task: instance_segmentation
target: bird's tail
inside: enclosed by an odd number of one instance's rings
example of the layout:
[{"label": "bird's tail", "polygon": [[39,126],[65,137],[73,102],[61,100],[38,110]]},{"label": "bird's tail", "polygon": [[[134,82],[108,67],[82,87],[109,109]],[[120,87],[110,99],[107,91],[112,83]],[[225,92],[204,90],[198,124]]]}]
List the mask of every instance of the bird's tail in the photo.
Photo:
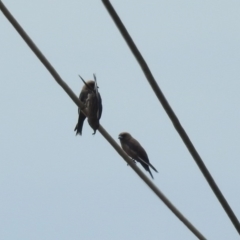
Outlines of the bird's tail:
[{"label": "bird's tail", "polygon": [[139,161],[142,166],[143,166],[145,170],[149,172],[152,178],[153,180],[154,178],[150,170],[149,166],[151,166],[150,163],[148,163],[142,159],[140,158],[138,159],[141,161]]},{"label": "bird's tail", "polygon": [[150,162],[149,165],[154,171],[158,173],[158,172],[155,168]]},{"label": "bird's tail", "polygon": [[140,161],[141,161],[152,168],[154,171],[158,173],[158,172],[153,165],[149,162],[144,161],[143,159],[139,157]]},{"label": "bird's tail", "polygon": [[81,113],[79,113],[78,122],[74,130],[75,132],[76,130],[76,136],[78,134],[82,135],[82,130],[84,121],[86,117],[83,113],[79,112]]},{"label": "bird's tail", "polygon": [[154,178],[150,170],[150,168],[148,168],[148,170],[152,178],[153,180]]}]

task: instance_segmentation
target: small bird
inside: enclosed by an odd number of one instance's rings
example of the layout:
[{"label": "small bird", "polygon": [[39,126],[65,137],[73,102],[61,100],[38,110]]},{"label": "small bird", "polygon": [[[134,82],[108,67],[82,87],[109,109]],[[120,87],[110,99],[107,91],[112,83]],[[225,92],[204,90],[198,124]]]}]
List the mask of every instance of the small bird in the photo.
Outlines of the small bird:
[{"label": "small bird", "polygon": [[[84,82],[84,86],[83,86],[79,96],[80,101],[87,107],[87,99],[88,101],[88,105],[90,106],[91,110],[90,111],[90,115],[93,115],[94,110],[91,106],[95,104],[92,104],[94,97],[89,97],[93,95],[91,94],[95,94],[97,96],[98,102],[98,108],[96,109],[97,115],[96,119],[98,120],[98,124],[99,126],[99,121],[101,117],[102,109],[101,97],[97,89],[96,78],[94,74],[95,81],[91,80],[90,80],[86,82],[79,76],[82,80]],[[78,110],[79,117],[78,118],[78,122],[74,130],[75,132],[76,130],[76,135],[78,134],[82,135],[82,129],[84,121],[86,117],[80,110],[80,107]],[[95,129],[99,128],[95,126],[94,129]],[[91,123],[94,120],[90,120]],[[89,122],[90,126],[92,125]],[[87,109],[86,109],[87,111],[89,110]]]},{"label": "small bird", "polygon": [[137,140],[133,138],[130,134],[126,132],[121,132],[118,137],[120,140],[121,145],[123,150],[134,160],[138,161],[144,168],[145,170],[149,172],[152,178],[154,179],[149,167],[150,167],[156,172],[158,172],[151,164],[149,160],[146,152],[144,149]]}]

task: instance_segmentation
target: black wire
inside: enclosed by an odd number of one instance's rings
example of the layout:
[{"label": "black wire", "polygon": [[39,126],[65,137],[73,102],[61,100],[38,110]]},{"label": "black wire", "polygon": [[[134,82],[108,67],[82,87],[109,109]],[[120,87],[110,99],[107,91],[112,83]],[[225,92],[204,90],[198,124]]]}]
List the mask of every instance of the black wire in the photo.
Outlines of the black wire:
[{"label": "black wire", "polygon": [[227,214],[240,235],[240,225],[238,220],[231,208],[218,187],[210,173],[206,167],[200,156],[189,138],[187,134],[181,125],[178,119],[168,102],[158,85],[153,76],[148,66],[125,27],[111,4],[108,0],[102,0],[103,3],[116,25],[129,47],[142,69],[148,81],[156,95],[172,122],[176,130],[179,134],[198,166],[221,204]]},{"label": "black wire", "polygon": [[[132,168],[139,176],[152,190],[167,206],[179,219],[179,220],[183,222],[187,228],[195,234],[198,239],[202,240],[206,240],[206,238],[186,219],[178,210],[164,195],[142,171],[133,162],[126,154],[116,142],[107,132],[100,124],[98,130],[103,136],[113,147],[118,153]],[[65,91],[68,95],[75,103],[75,104],[81,108],[85,107],[84,106],[73,92],[63,80],[50,63],[41,52],[23,29],[0,0],[0,8],[5,16],[10,22],[16,30],[35,54],[38,58],[48,70],[56,81]],[[85,114],[87,113],[82,112]]]}]

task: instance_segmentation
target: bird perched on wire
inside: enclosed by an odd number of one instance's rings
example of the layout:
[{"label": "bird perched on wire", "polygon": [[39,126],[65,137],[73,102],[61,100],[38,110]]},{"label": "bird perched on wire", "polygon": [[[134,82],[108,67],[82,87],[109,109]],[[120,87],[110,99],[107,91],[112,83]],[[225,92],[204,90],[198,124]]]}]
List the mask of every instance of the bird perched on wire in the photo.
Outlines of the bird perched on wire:
[{"label": "bird perched on wire", "polygon": [[144,149],[137,140],[133,138],[130,134],[126,132],[121,132],[118,137],[120,140],[121,145],[123,150],[134,160],[138,161],[144,168],[145,170],[149,172],[152,178],[153,178],[153,176],[151,172],[149,167],[150,167],[156,172],[158,172],[152,165],[149,160],[146,152]]},{"label": "bird perched on wire", "polygon": [[[88,121],[91,127],[92,127],[94,131],[94,135],[96,131],[99,126],[99,121],[101,117],[102,111],[102,102],[100,94],[98,91],[97,80],[96,82],[96,77],[94,74],[94,81],[90,80],[86,82],[84,80],[81,76],[79,76],[82,80],[84,82],[84,86],[83,86],[79,96],[80,101],[85,105],[88,115]],[[84,113],[82,113],[79,108],[78,111],[79,115],[78,119],[78,122],[74,130],[75,132],[76,130],[76,135],[78,134],[82,135],[82,129],[84,121],[86,117]]]}]

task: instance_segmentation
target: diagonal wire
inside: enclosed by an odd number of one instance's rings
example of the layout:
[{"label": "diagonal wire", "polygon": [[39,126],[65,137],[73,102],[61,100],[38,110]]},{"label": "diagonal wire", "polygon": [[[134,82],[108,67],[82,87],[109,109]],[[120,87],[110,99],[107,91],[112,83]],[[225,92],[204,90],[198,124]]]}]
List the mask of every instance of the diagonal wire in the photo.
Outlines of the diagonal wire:
[{"label": "diagonal wire", "polygon": [[[153,183],[133,162],[126,154],[116,142],[107,132],[104,128],[100,125],[98,130],[112,146],[124,160],[128,163],[139,176],[152,190],[167,206],[179,220],[183,222],[188,229],[200,240],[206,240],[206,238],[186,219],[178,210],[164,195]],[[56,81],[63,89],[74,102],[80,108],[84,107],[82,103],[68,86],[62,79],[50,63],[41,52],[23,29],[0,0],[0,8],[3,13],[16,30],[38,58],[48,70],[53,77]],[[83,111],[84,115],[86,113]]]},{"label": "diagonal wire", "polygon": [[237,218],[226,200],[218,187],[210,173],[206,167],[203,161],[192,143],[187,134],[181,125],[177,117],[168,102],[158,85],[153,76],[148,66],[135,44],[116,12],[111,4],[108,0],[102,0],[103,3],[116,25],[129,47],[143,71],[148,81],[156,95],[172,122],[176,130],[179,134],[199,168],[221,204],[230,219],[235,227],[238,233],[240,234],[240,224]]}]

